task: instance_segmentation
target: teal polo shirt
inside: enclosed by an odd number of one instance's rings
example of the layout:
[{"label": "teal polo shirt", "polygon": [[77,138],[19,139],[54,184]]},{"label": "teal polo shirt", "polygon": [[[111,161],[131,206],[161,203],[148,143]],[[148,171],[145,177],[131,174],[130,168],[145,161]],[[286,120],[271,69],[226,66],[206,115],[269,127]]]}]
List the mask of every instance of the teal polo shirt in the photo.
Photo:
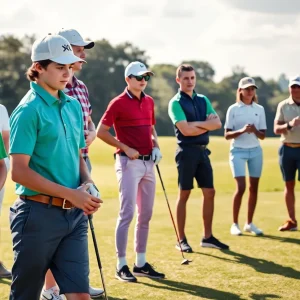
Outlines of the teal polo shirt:
[{"label": "teal polo shirt", "polygon": [[2,135],[0,132],[0,160],[6,158],[7,156],[3,140]]},{"label": "teal polo shirt", "polygon": [[[10,118],[10,154],[24,154],[30,156],[29,167],[47,179],[58,184],[71,188],[77,188],[80,183],[80,162],[79,157],[80,149],[85,146],[82,111],[79,102],[59,91],[59,100],[52,96],[44,89],[36,83],[31,82],[31,88],[13,112]],[[21,195],[34,195],[39,193],[17,183],[16,186],[16,194]]]}]

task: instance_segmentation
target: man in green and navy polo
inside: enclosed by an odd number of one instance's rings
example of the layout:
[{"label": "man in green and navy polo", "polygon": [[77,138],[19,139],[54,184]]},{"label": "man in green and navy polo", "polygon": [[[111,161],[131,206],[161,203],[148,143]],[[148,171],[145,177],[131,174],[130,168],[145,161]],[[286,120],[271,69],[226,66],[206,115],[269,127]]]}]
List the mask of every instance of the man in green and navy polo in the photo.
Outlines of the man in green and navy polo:
[{"label": "man in green and navy polo", "polygon": [[[71,75],[72,64],[82,60],[74,55],[69,42],[61,36],[55,35],[49,35],[34,42],[32,49],[32,65],[27,72],[27,77],[31,82],[29,90],[12,114],[10,120],[10,151],[12,163],[12,178],[16,183],[16,193],[19,197],[10,208],[10,225],[12,234],[14,255],[10,300],[39,300],[47,269],[51,269],[61,293],[65,294],[67,299],[77,299],[86,300],[90,299],[88,278],[89,270],[87,236],[88,223],[87,216],[97,211],[102,201],[87,192],[92,181],[86,165],[79,151],[85,146],[83,130],[82,111],[78,101],[62,93]],[[56,290],[56,299],[62,299]]]},{"label": "man in green and navy polo", "polygon": [[221,128],[221,123],[209,100],[206,96],[198,94],[194,91],[196,80],[196,75],[192,66],[188,65],[182,65],[177,68],[176,80],[180,87],[178,93],[170,100],[168,112],[171,119],[174,124],[178,147],[176,151],[176,161],[178,172],[179,195],[177,201],[176,211],[177,217],[177,225],[181,245],[177,244],[176,248],[185,252],[192,252],[192,249],[188,243],[184,230],[186,217],[186,204],[189,198],[193,183],[194,177],[201,189],[204,197],[203,204],[204,237],[201,242],[201,247],[209,247],[221,249],[228,249],[229,247],[218,240],[212,235],[212,223],[214,207],[214,200],[215,192],[213,182],[213,172],[209,157],[210,152],[207,148],[209,141],[209,131],[215,130]]}]

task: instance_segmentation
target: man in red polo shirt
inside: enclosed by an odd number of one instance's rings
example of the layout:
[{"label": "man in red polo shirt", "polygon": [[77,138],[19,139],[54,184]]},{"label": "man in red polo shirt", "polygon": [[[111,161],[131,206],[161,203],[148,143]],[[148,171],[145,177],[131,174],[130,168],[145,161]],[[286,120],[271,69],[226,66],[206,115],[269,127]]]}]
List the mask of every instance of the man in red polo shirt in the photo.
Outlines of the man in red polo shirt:
[{"label": "man in red polo shirt", "polygon": [[[153,73],[147,69],[143,63],[139,62],[132,62],[125,68],[125,79],[127,86],[123,93],[112,100],[100,121],[97,132],[97,136],[108,144],[117,148],[116,155],[115,169],[119,185],[119,190],[120,210],[116,228],[116,246],[117,258],[116,278],[122,281],[129,282],[137,282],[136,276],[145,276],[153,278],[164,278],[165,275],[154,270],[150,264],[146,261],[146,250],[149,228],[149,223],[152,215],[155,193],[155,181],[154,164],[158,164],[162,157],[158,146],[157,135],[155,129],[154,104],[154,100],[143,92],[146,87],[149,80]],[[137,205],[137,221],[135,229],[135,243],[136,259],[132,274],[129,269],[126,259],[126,251],[129,227],[134,215],[135,207]],[[109,130],[112,125],[116,133],[116,137],[111,136]]]}]

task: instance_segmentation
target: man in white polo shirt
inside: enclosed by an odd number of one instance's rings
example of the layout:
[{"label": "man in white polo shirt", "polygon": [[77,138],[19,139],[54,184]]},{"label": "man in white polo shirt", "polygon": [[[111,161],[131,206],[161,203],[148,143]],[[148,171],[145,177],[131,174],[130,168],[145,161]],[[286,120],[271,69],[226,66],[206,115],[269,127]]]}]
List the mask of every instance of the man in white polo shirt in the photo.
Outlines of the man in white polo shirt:
[{"label": "man in white polo shirt", "polygon": [[289,216],[289,219],[283,225],[279,227],[279,231],[297,231],[297,222],[295,214],[295,192],[294,194],[296,172],[298,169],[298,181],[300,181],[300,76],[298,75],[289,79],[289,87],[290,97],[278,104],[277,110],[274,122],[274,133],[280,135],[282,144],[279,150],[279,162],[283,178],[285,182],[285,193],[284,191],[285,200]]}]

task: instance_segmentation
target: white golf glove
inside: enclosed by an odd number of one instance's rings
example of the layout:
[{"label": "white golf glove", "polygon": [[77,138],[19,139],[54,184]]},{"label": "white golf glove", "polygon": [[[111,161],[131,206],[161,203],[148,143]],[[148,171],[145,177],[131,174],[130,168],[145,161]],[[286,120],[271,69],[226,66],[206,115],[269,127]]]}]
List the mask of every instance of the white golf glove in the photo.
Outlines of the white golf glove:
[{"label": "white golf glove", "polygon": [[89,189],[88,187],[87,192],[96,197],[100,199],[100,193],[97,188],[93,183],[86,183],[85,185],[89,186]]},{"label": "white golf glove", "polygon": [[162,155],[159,148],[158,147],[154,147],[152,150],[152,160],[154,161],[155,165],[158,165],[161,159],[162,159]]}]

